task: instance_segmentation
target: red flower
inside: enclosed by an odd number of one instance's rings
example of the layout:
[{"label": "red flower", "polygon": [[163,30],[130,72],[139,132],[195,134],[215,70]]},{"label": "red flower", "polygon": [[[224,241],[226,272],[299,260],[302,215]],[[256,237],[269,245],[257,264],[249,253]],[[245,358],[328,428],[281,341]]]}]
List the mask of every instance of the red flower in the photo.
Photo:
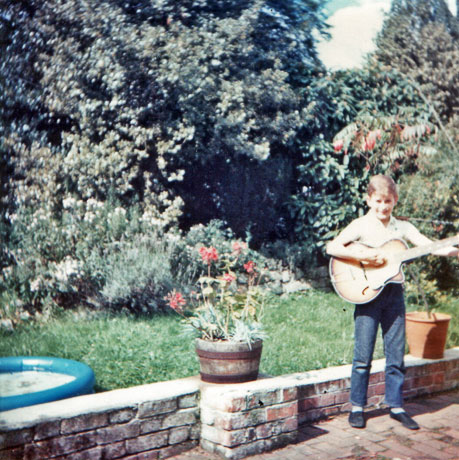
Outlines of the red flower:
[{"label": "red flower", "polygon": [[229,273],[225,273],[223,276],[223,280],[229,284],[230,284],[237,279],[236,278],[233,274]]},{"label": "red flower", "polygon": [[338,139],[340,140],[337,140],[333,143],[333,147],[336,153],[340,152],[343,148],[344,144],[344,141],[342,139]]},{"label": "red flower", "polygon": [[253,273],[256,266],[256,264],[252,261],[250,261],[243,265],[248,274]]},{"label": "red flower", "polygon": [[198,250],[201,256],[203,261],[209,265],[213,262],[211,261],[217,261],[218,259],[218,254],[217,250],[213,247],[205,248],[207,247],[202,247]]},{"label": "red flower", "polygon": [[182,294],[178,292],[174,291],[170,293],[164,298],[169,302],[169,306],[176,311],[180,313],[182,312],[182,308],[181,307],[186,304],[186,302]]}]

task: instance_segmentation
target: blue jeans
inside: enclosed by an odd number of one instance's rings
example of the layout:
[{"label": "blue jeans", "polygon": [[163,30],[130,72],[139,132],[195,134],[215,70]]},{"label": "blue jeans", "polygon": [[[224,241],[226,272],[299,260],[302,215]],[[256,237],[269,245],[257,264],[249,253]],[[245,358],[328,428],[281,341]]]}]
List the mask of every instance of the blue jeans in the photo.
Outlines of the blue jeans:
[{"label": "blue jeans", "polygon": [[355,325],[355,337],[354,354],[351,378],[351,389],[350,400],[353,405],[364,407],[367,402],[367,392],[369,381],[372,358],[379,324],[381,324],[386,361],[385,374],[385,402],[391,407],[402,407],[403,403],[402,393],[405,371],[404,363],[405,341],[405,307],[403,293],[403,287],[399,284],[389,283],[383,290],[376,299],[366,304],[356,306],[354,315]]}]

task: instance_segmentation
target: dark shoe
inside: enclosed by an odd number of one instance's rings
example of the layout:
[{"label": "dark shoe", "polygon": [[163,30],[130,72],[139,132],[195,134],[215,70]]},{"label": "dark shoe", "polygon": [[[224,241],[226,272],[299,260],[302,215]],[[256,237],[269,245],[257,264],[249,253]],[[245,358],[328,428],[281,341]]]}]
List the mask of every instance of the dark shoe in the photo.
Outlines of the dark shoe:
[{"label": "dark shoe", "polygon": [[397,413],[390,412],[390,417],[402,423],[403,426],[407,428],[412,430],[416,430],[420,428],[418,424],[405,412]]},{"label": "dark shoe", "polygon": [[365,426],[365,420],[363,411],[357,411],[355,412],[351,412],[348,419],[350,426],[356,428],[364,428]]}]

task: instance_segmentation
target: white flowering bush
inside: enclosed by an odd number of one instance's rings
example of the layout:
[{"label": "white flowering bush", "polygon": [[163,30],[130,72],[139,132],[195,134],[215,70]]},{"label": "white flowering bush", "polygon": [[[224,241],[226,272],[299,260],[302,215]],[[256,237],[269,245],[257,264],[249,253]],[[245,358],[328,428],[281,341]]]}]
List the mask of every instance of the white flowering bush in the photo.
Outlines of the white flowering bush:
[{"label": "white flowering bush", "polygon": [[[22,3],[8,2],[2,22],[7,39],[1,45],[0,71],[8,78],[0,83],[1,131],[9,166],[14,172],[9,178],[6,196],[10,206],[40,206],[45,199],[57,211],[68,193],[83,201],[91,198],[105,202],[110,192],[126,204],[136,197],[145,211],[171,227],[180,219],[187,225],[208,220],[207,208],[214,214],[211,218],[225,218],[238,233],[245,233],[248,220],[255,221],[253,232],[266,236],[284,210],[285,197],[292,179],[291,151],[297,131],[303,127],[298,93],[289,81],[288,65],[319,65],[309,44],[313,29],[322,27],[315,3],[301,8],[293,0],[285,2],[258,0],[248,2],[215,0],[210,2],[168,1],[155,2],[72,0],[42,2],[30,0],[27,7]],[[240,197],[237,192],[252,185],[249,193],[269,211],[263,214]],[[210,171],[223,170],[226,165],[229,180],[223,184]],[[209,203],[196,208],[196,199],[204,194]],[[309,20],[310,29],[302,27],[305,18]],[[282,174],[275,174],[280,165]]]},{"label": "white flowering bush", "polygon": [[63,307],[84,304],[97,308],[117,310],[123,309],[137,313],[148,313],[159,309],[165,292],[173,285],[173,278],[169,267],[175,238],[163,230],[160,221],[156,221],[147,213],[142,213],[140,207],[131,206],[128,210],[118,203],[102,202],[92,199],[85,202],[68,196],[64,201],[59,220],[48,210],[42,208],[8,216],[13,225],[7,252],[9,263],[1,271],[3,292],[17,292],[23,308],[35,313],[51,306]]},{"label": "white flowering bush", "polygon": [[[313,4],[301,13],[313,19],[311,30],[302,29],[291,8],[274,1],[135,1],[30,0],[26,3],[9,1],[1,8],[0,99],[1,205],[9,235],[8,254],[2,254],[1,269],[7,269],[7,282],[32,309],[49,302],[64,305],[77,301],[139,309],[141,303],[155,309],[156,286],[151,292],[148,286],[168,284],[168,242],[163,251],[153,251],[152,241],[165,239],[171,229],[227,215],[230,225],[240,233],[249,229],[260,236],[273,229],[287,197],[292,174],[290,151],[297,131],[302,125],[298,94],[288,81],[287,58],[304,65],[317,62],[303,43],[321,21],[314,15],[319,6]],[[138,242],[151,253],[151,261],[134,255]],[[129,270],[145,274],[134,278]],[[249,203],[242,191],[253,197]],[[123,257],[133,265],[122,264]]]}]

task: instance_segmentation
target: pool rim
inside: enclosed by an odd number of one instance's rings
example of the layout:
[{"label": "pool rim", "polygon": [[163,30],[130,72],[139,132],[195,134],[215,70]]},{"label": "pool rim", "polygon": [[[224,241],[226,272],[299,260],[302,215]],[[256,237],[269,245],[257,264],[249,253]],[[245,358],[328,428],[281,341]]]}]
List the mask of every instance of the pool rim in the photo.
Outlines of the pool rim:
[{"label": "pool rim", "polygon": [[0,373],[23,372],[28,371],[49,372],[69,375],[75,377],[72,381],[54,387],[39,391],[30,393],[0,397],[0,412],[6,411],[29,406],[68,398],[81,395],[92,393],[95,381],[94,371],[87,365],[80,362],[64,358],[40,356],[19,356],[15,357],[0,357]]}]

